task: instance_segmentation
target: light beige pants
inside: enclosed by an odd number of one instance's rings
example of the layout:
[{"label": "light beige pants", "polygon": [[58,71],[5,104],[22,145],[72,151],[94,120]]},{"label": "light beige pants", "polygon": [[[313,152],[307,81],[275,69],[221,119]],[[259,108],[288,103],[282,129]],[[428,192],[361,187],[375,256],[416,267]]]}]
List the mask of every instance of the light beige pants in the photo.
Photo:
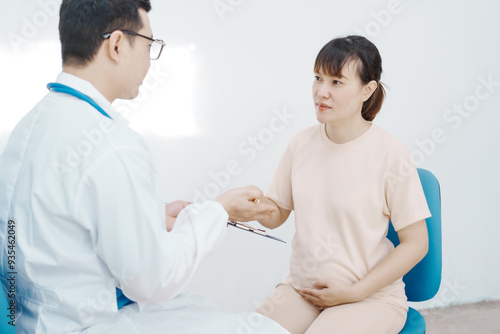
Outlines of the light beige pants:
[{"label": "light beige pants", "polygon": [[293,334],[398,334],[406,322],[407,311],[401,307],[378,300],[368,298],[360,302],[335,306],[321,310],[306,300],[292,287],[286,283],[280,283],[267,299],[257,308],[257,312],[274,320]]}]

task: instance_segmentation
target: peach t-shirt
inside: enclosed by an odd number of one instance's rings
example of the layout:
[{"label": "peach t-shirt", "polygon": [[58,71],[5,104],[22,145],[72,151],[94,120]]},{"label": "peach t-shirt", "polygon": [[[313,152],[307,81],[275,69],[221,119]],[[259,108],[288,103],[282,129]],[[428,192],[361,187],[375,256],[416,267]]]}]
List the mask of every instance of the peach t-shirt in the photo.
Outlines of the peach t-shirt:
[{"label": "peach t-shirt", "polygon": [[[295,211],[296,233],[293,240],[290,264],[290,273],[285,280],[295,288],[312,287],[312,281],[335,279],[352,284],[361,279],[391,252],[394,246],[386,237],[390,219],[396,231],[430,216],[427,204],[416,169],[410,157],[409,150],[397,139],[374,124],[361,136],[345,144],[336,144],[329,140],[322,123],[303,130],[294,135],[282,157],[270,185],[267,196],[275,201],[282,208]],[[400,279],[370,296],[408,309],[403,281]]]}]

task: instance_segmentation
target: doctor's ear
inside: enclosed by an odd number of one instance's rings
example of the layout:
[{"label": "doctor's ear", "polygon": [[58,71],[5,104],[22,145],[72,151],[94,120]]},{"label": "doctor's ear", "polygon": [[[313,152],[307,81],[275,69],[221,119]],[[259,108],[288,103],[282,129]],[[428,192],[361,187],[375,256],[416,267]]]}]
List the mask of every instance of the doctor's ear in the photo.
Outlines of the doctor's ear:
[{"label": "doctor's ear", "polygon": [[105,48],[106,52],[110,58],[114,61],[118,63],[120,60],[120,56],[125,38],[125,37],[122,31],[117,30],[110,34],[110,36],[105,40],[107,41],[107,45],[105,45]]}]

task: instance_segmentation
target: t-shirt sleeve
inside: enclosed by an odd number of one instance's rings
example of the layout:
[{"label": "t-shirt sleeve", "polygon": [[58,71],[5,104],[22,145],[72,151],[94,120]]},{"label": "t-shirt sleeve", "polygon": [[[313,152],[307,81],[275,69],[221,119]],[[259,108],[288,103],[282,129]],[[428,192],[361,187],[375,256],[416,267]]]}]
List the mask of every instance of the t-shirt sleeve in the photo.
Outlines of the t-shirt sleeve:
[{"label": "t-shirt sleeve", "polygon": [[404,149],[390,166],[385,175],[385,189],[386,205],[383,213],[389,216],[396,232],[412,224],[431,216],[423,190],[419,176],[408,149]]},{"label": "t-shirt sleeve", "polygon": [[292,151],[292,140],[291,140],[281,158],[278,164],[278,166],[274,174],[267,192],[266,196],[271,199],[281,208],[292,211],[293,209],[292,183],[291,181],[293,152]]}]

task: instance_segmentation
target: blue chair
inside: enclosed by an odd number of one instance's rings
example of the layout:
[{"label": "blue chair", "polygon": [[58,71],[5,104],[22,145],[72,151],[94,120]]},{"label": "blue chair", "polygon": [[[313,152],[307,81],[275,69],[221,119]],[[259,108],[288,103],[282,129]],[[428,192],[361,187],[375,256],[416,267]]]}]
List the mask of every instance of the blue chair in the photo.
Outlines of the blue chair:
[{"label": "blue chair", "polygon": [[[432,217],[426,220],[429,237],[429,249],[427,255],[410,271],[403,278],[405,285],[405,290],[408,300],[412,302],[419,302],[428,300],[434,297],[438,291],[441,283],[442,261],[442,254],[441,215],[441,199],[439,183],[435,176],[430,172],[424,169],[419,168],[418,172],[426,198]],[[413,308],[409,308],[406,323],[400,334],[424,334],[426,331],[426,324],[425,320],[421,314]],[[399,239],[391,223],[387,237],[393,242],[396,247],[399,243]]]},{"label": "blue chair", "polygon": [[5,334],[14,334],[16,333],[15,328],[14,326],[8,324],[10,312],[8,309],[9,308],[7,296],[4,291],[0,284],[1,293],[0,294],[0,333]]}]

